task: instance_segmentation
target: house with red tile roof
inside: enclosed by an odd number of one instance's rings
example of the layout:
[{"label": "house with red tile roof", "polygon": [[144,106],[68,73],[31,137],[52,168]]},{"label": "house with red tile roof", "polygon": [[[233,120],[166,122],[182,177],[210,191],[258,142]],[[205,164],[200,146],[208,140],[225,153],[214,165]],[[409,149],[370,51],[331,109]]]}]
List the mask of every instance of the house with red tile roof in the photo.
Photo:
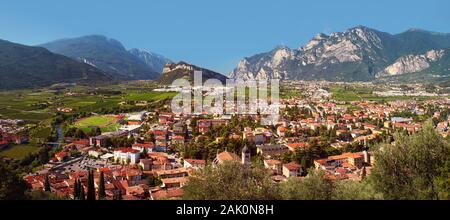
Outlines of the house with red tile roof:
[{"label": "house with red tile roof", "polygon": [[184,167],[187,168],[204,168],[206,166],[206,162],[205,160],[191,159],[184,159]]},{"label": "house with red tile roof", "polygon": [[302,173],[302,166],[299,164],[294,162],[290,162],[292,163],[283,164],[282,171],[283,176],[287,177],[285,178],[295,177],[299,177]]},{"label": "house with red tile roof", "polygon": [[306,142],[298,142],[294,143],[289,143],[284,145],[291,151],[295,153],[298,148],[302,148],[304,149],[308,147],[310,145]]},{"label": "house with red tile roof", "polygon": [[140,151],[141,153],[145,151],[144,150],[145,148],[147,152],[152,152],[155,147],[155,144],[152,142],[147,142],[145,143],[136,143],[132,145],[132,149],[134,149]]},{"label": "house with red tile roof", "polygon": [[266,169],[270,169],[272,171],[274,175],[278,175],[282,173],[282,162],[278,160],[272,159],[267,159],[269,160],[264,160],[264,166]]},{"label": "house with red tile roof", "polygon": [[232,152],[225,151],[216,155],[216,158],[212,161],[214,162],[212,163],[216,165],[221,164],[227,161],[231,161],[240,162],[240,157]]},{"label": "house with red tile roof", "polygon": [[0,141],[0,150],[7,147],[9,143],[8,141],[2,140],[4,141]]},{"label": "house with red tile roof", "polygon": [[179,199],[183,196],[184,192],[183,189],[179,188],[164,189],[160,189],[159,187],[159,189],[151,191],[151,196],[149,197],[153,200],[166,200],[175,199]]}]

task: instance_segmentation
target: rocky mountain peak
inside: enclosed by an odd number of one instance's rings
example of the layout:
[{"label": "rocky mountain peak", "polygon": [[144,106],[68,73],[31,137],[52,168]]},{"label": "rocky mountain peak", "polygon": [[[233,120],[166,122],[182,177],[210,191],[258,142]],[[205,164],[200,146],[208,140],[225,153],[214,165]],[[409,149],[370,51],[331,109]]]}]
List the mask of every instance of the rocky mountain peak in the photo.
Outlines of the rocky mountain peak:
[{"label": "rocky mountain peak", "polygon": [[363,26],[357,26],[341,32],[336,32],[329,35],[321,34],[316,35],[306,44],[296,49],[291,49],[284,47],[277,47],[270,52],[258,54],[253,56],[242,59],[234,70],[229,73],[229,77],[247,79],[269,78],[292,79],[316,79],[336,81],[364,81],[373,80],[378,73],[395,62],[399,58],[409,54],[429,52],[428,57],[439,57],[439,49],[450,48],[450,36],[442,35],[437,36],[431,33],[411,34],[405,33],[393,35]]}]

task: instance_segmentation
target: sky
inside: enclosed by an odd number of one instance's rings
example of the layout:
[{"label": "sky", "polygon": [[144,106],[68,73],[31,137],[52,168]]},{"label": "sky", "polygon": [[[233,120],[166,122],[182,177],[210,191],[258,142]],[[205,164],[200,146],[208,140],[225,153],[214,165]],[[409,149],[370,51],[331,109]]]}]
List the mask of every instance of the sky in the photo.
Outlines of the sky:
[{"label": "sky", "polygon": [[71,38],[85,35],[98,34],[119,40],[127,48],[142,48],[161,54],[175,61],[184,61],[226,74],[234,68],[241,59],[259,53],[269,51],[279,45],[298,48],[309,41],[315,34],[342,31],[355,26],[362,25],[394,34],[403,32],[410,28],[419,28],[432,31],[450,33],[450,0],[378,0],[374,1],[356,0],[322,0],[318,1],[286,0],[124,0],[71,0],[41,0],[37,1],[23,0],[0,0],[0,39],[28,45],[35,45],[62,38]]}]

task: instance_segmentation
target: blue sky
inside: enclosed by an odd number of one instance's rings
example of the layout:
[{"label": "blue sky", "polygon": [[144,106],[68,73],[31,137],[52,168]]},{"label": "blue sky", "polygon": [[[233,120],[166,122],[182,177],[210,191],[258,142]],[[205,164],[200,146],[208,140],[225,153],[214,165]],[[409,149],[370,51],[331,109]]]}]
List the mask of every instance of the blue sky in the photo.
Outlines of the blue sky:
[{"label": "blue sky", "polygon": [[176,61],[182,60],[218,71],[225,74],[233,68],[241,58],[270,50],[277,45],[284,45],[294,48],[300,47],[319,32],[328,33],[340,31],[359,25],[363,25],[391,33],[399,33],[413,27],[434,31],[450,33],[450,0],[400,0],[396,1],[380,0],[375,1],[337,0],[304,1],[296,0],[171,0],[130,0],[126,1],[104,0],[91,1],[83,0],[41,0],[37,1],[15,0],[0,0],[0,39],[31,45],[35,45],[60,38],[74,37],[92,34],[100,34],[119,40],[128,48],[144,48],[161,54]]}]

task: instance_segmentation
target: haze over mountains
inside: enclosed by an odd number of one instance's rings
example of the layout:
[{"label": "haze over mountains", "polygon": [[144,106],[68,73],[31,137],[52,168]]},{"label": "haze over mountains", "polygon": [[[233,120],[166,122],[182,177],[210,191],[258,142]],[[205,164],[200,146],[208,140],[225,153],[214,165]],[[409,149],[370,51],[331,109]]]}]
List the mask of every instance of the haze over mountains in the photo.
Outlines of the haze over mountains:
[{"label": "haze over mountains", "polygon": [[123,79],[156,79],[162,71],[162,68],[165,63],[170,61],[162,56],[141,50],[133,49],[129,51],[118,41],[114,39],[110,39],[104,36],[98,35],[92,35],[76,38],[58,40],[40,45],[39,46],[46,48],[52,52],[63,55],[94,66],[106,72],[114,74]]},{"label": "haze over mountains", "polygon": [[[302,80],[355,81],[377,81],[418,82],[450,80],[450,34],[439,33],[413,29],[394,35],[362,26],[358,26],[344,31],[328,35],[318,34],[305,45],[295,49],[279,46],[271,51],[242,59],[234,70],[229,73],[229,78],[252,79],[263,79],[272,78]],[[227,77],[216,72],[183,62],[174,65],[171,60],[161,55],[142,49],[126,49],[119,41],[99,35],[91,35],[82,37],[58,40],[33,47],[0,40],[0,89],[24,88],[46,86],[56,83],[69,82],[89,83],[147,79],[156,80],[163,84],[170,84],[173,80],[183,77],[192,80],[193,70],[204,70],[204,79],[216,78],[224,82]]]},{"label": "haze over mountains", "polygon": [[369,81],[386,77],[421,72],[428,75],[427,69],[433,70],[433,74],[437,74],[441,77],[448,77],[450,64],[448,60],[450,44],[450,34],[437,33],[416,29],[411,29],[403,33],[394,35],[362,26],[358,26],[343,32],[334,33],[330,35],[318,34],[305,45],[297,49],[280,46],[269,52],[259,54],[242,59],[234,70],[229,73],[229,77],[245,79],[264,79],[268,78],[314,80],[345,81]]},{"label": "haze over mountains", "polygon": [[56,83],[65,82],[92,83],[114,81],[114,77],[87,64],[78,62],[67,57],[49,52],[47,49],[22,45],[14,43],[8,41],[0,40],[0,89],[6,89],[23,88],[45,86]]}]

